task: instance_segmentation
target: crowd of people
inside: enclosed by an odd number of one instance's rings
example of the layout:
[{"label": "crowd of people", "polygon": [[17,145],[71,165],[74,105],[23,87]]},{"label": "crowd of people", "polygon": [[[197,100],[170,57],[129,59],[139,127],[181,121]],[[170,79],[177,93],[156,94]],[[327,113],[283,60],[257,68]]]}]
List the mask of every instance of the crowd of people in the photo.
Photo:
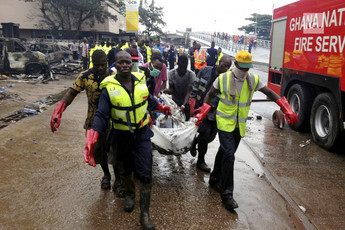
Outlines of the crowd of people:
[{"label": "crowd of people", "polygon": [[228,41],[232,41],[236,43],[243,44],[247,45],[248,44],[252,43],[254,47],[256,46],[257,42],[257,38],[253,36],[250,37],[242,35],[233,35],[231,36],[230,34],[223,32],[214,32],[211,36],[214,40],[214,38],[218,38],[222,40]]},{"label": "crowd of people", "polygon": [[[112,188],[120,197],[124,197],[124,211],[133,212],[135,199],[134,176],[140,183],[140,221],[143,229],[156,229],[149,213],[152,183],[154,183],[152,176],[152,144],[150,139],[153,135],[151,128],[155,119],[154,111],[170,115],[171,109],[157,100],[162,93],[173,95],[172,99],[186,115],[186,121],[191,117],[196,117],[199,135],[195,139],[190,150],[192,156],[197,156],[197,169],[210,174],[209,186],[218,192],[226,209],[233,210],[239,207],[233,196],[234,184],[234,165],[235,153],[242,137],[245,135],[246,123],[253,93],[258,90],[264,93],[281,107],[288,123],[295,124],[298,119],[284,96],[280,97],[261,82],[258,75],[248,72],[252,66],[252,55],[247,51],[239,51],[233,61],[229,55],[223,54],[221,48],[216,49],[213,41],[209,49],[205,50],[195,41],[189,51],[189,55],[178,53],[172,44],[164,56],[164,49],[158,39],[154,45],[145,39],[137,42],[134,38],[127,42],[122,40],[117,44],[88,44],[86,38],[78,48],[84,64],[84,69],[56,107],[51,118],[51,128],[54,133],[61,123],[62,114],[79,92],[85,90],[88,98],[88,114],[84,126],[86,133],[86,144],[84,152],[85,162],[94,167],[100,164],[104,174],[101,181],[101,189],[111,189],[108,163],[114,166],[115,182]],[[205,159],[209,143],[213,141],[218,132],[220,143],[213,169],[206,164]]]}]

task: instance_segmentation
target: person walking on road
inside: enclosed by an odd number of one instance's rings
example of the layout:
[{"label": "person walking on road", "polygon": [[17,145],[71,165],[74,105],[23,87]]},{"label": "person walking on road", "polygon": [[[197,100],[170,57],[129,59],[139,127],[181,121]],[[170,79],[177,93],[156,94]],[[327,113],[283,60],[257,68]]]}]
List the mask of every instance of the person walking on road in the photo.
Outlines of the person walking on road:
[{"label": "person walking on road", "polygon": [[220,98],[217,109],[216,117],[220,146],[215,159],[214,168],[210,176],[209,185],[213,188],[220,192],[222,201],[226,209],[231,210],[238,208],[238,204],[233,197],[234,183],[234,167],[235,153],[239,145],[241,138],[245,136],[246,123],[254,91],[258,90],[267,95],[267,97],[276,102],[284,112],[287,122],[292,125],[298,123],[298,117],[292,110],[288,102],[285,97],[281,97],[262,83],[257,75],[249,73],[249,69],[253,67],[252,62],[252,55],[247,51],[241,50],[236,54],[235,65],[232,69],[220,75],[214,82],[212,87],[205,97],[201,110],[196,116],[198,120],[196,125],[200,125],[211,108],[211,99],[218,93],[220,93]]},{"label": "person walking on road", "polygon": [[195,67],[194,65],[195,61],[194,58],[194,54],[196,47],[196,41],[194,41],[192,47],[189,48],[190,65],[190,67],[193,72],[195,71]]},{"label": "person walking on road", "polygon": [[79,46],[80,50],[80,55],[82,59],[83,65],[83,70],[87,70],[88,68],[89,52],[89,47],[87,41],[87,40],[84,36],[83,41]]},{"label": "person walking on road", "polygon": [[163,91],[164,93],[172,95],[173,100],[181,109],[181,110],[185,112],[186,116],[186,120],[189,120],[190,115],[189,111],[186,107],[188,103],[190,94],[192,90],[192,85],[195,80],[196,82],[196,77],[195,73],[187,69],[188,65],[188,57],[185,55],[181,55],[178,60],[178,65],[177,69],[170,70],[168,73],[169,88]]},{"label": "person walking on road", "polygon": [[196,45],[196,50],[194,52],[194,58],[195,74],[197,75],[199,71],[205,67],[207,65],[206,60],[206,51],[202,49],[201,50],[201,46],[198,42]]},{"label": "person walking on road", "polygon": [[176,51],[174,45],[171,45],[170,48],[167,53],[167,59],[169,63],[169,70],[175,69],[174,68],[174,64],[175,66],[177,52]]},{"label": "person walking on road", "polygon": [[79,56],[78,58],[78,52],[79,48],[78,43],[77,45],[75,40],[72,45],[72,48],[71,48],[73,55],[73,60],[78,60]]},{"label": "person walking on road", "polygon": [[[225,54],[220,61],[218,66],[207,66],[201,70],[197,76],[197,80],[193,84],[193,90],[190,95],[189,102],[191,117],[194,113],[194,108],[198,108],[200,110],[206,95],[216,78],[221,74],[225,72],[231,67],[232,63],[231,57]],[[205,161],[205,157],[208,148],[208,144],[212,142],[215,138],[217,133],[216,112],[216,107],[217,109],[219,99],[218,97],[214,97],[211,102],[211,109],[202,123],[198,129],[199,136],[193,141],[192,147],[190,151],[192,156],[196,156],[197,152],[196,149],[196,145],[198,145],[198,153],[197,168],[205,172],[210,172],[211,170],[208,166]]]},{"label": "person walking on road", "polygon": [[117,156],[117,160],[119,164],[120,174],[125,186],[125,199],[124,210],[131,213],[134,209],[135,191],[133,177],[133,173],[140,182],[140,223],[144,229],[155,229],[154,224],[150,218],[149,211],[151,197],[152,177],[152,144],[150,138],[154,135],[149,126],[149,122],[148,111],[157,110],[165,114],[171,114],[171,110],[168,106],[164,106],[160,103],[150,94],[146,85],[146,80],[144,74],[135,72],[131,73],[132,63],[131,55],[122,51],[117,54],[115,65],[118,73],[114,76],[109,76],[101,83],[100,87],[102,90],[100,97],[99,104],[92,127],[87,133],[87,140],[84,152],[85,161],[91,166],[95,166],[93,151],[98,138],[107,131],[107,126],[111,118],[112,124],[112,132],[114,136],[112,144],[116,150]]},{"label": "person walking on road", "polygon": [[[92,56],[94,67],[86,71],[83,71],[77,78],[74,84],[68,90],[60,102],[59,101],[51,117],[50,123],[52,132],[54,133],[60,125],[62,114],[68,106],[72,103],[74,99],[81,91],[85,90],[88,101],[88,109],[87,116],[83,129],[88,130],[91,128],[98,105],[99,96],[101,92],[99,86],[102,80],[111,73],[108,69],[106,54],[101,50],[95,50]],[[107,135],[102,135],[97,142],[95,154],[96,163],[101,165],[104,175],[101,181],[101,189],[110,189],[111,176],[109,170],[107,159]],[[119,172],[115,164],[113,164],[115,178],[115,182],[113,188],[116,193],[117,191],[119,196],[124,196],[124,192],[121,183]]]},{"label": "person walking on road", "polygon": [[216,64],[217,58],[217,49],[213,48],[215,47],[215,43],[213,40],[211,43],[211,48],[208,48],[207,51],[207,55],[208,53],[207,57],[206,62],[207,60],[207,66],[214,66]]}]

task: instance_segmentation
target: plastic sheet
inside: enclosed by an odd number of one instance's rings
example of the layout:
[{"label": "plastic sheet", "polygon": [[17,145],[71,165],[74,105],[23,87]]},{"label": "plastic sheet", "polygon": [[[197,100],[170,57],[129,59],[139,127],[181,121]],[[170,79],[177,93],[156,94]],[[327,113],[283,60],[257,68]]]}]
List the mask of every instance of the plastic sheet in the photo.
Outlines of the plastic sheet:
[{"label": "plastic sheet", "polygon": [[196,118],[192,118],[188,121],[185,121],[185,117],[178,106],[173,102],[170,96],[164,94],[160,96],[161,102],[169,106],[172,110],[172,116],[169,116],[162,114],[159,115],[156,120],[156,125],[153,125],[152,130],[154,133],[154,137],[150,138],[154,146],[161,154],[172,155],[180,155],[185,153],[189,151],[196,136],[198,128],[195,124],[197,120]]}]

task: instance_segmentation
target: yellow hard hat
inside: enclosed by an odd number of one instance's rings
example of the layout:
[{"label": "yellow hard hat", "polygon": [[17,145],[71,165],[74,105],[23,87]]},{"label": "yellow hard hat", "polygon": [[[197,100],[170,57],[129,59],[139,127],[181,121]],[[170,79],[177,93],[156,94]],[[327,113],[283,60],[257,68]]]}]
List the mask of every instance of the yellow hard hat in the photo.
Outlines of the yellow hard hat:
[{"label": "yellow hard hat", "polygon": [[241,50],[237,52],[236,57],[235,59],[238,64],[241,68],[253,68],[252,61],[252,56],[249,52],[244,50]]}]

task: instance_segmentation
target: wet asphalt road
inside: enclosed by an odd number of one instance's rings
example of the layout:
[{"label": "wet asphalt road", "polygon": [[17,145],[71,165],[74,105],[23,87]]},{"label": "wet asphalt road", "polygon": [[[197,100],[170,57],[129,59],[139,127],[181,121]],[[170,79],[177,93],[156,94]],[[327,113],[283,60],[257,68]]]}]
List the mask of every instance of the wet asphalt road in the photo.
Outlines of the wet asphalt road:
[{"label": "wet asphalt road", "polygon": [[[137,195],[136,206],[134,213],[127,213],[122,210],[123,199],[119,198],[110,190],[100,190],[100,179],[102,175],[100,167],[92,168],[83,162],[83,150],[85,142],[85,136],[82,126],[86,111],[86,105],[85,94],[80,94],[64,114],[61,126],[56,133],[50,133],[49,120],[53,110],[53,106],[46,111],[36,116],[29,117],[0,130],[1,154],[1,173],[0,177],[3,182],[0,186],[1,196],[1,203],[0,225],[3,229],[139,229],[139,200]],[[209,174],[196,170],[196,159],[192,157],[188,153],[179,157],[162,155],[154,151],[154,180],[151,209],[151,215],[158,229],[291,229],[294,225],[285,203],[280,197],[267,183],[264,178],[260,178],[246,163],[245,159],[238,158],[236,164],[235,195],[240,207],[236,212],[228,212],[221,204],[219,194],[208,187]],[[207,163],[212,166],[218,144],[216,140],[210,148],[207,158]],[[240,151],[245,151],[248,147],[243,143]]]},{"label": "wet asphalt road", "polygon": [[[240,207],[234,212],[228,212],[221,204],[219,194],[208,187],[209,174],[196,170],[196,160],[188,153],[179,157],[162,155],[154,150],[154,182],[152,192],[151,214],[157,229],[343,229],[345,225],[345,191],[345,158],[344,154],[336,154],[322,150],[312,142],[303,148],[298,145],[308,140],[308,135],[294,132],[287,128],[280,130],[274,127],[270,121],[264,118],[263,120],[248,120],[248,130],[236,154],[235,173],[235,197]],[[100,181],[102,174],[100,167],[92,168],[83,162],[83,150],[85,142],[85,133],[82,127],[86,113],[86,96],[83,92],[64,113],[61,126],[57,133],[52,134],[49,125],[50,117],[55,105],[39,115],[27,117],[0,130],[0,178],[2,182],[0,186],[0,229],[141,229],[139,222],[139,203],[137,186],[136,208],[133,213],[127,213],[122,210],[123,201],[110,190],[101,190]],[[219,145],[216,139],[211,145],[206,156],[207,164],[212,167],[216,151]],[[1,102],[0,107],[3,113],[5,103]],[[263,102],[261,107],[266,110],[267,102]],[[305,207],[306,213],[302,212],[299,206]],[[58,82],[49,82],[47,88]],[[70,85],[72,81],[65,84]]]}]

